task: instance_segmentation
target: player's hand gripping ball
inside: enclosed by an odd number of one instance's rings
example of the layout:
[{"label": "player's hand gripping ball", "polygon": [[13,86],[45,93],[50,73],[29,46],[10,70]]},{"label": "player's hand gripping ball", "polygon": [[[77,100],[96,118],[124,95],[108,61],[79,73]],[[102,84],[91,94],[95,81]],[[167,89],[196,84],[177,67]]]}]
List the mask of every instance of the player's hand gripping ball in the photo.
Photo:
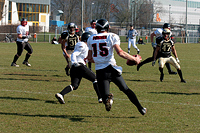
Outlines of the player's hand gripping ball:
[{"label": "player's hand gripping ball", "polygon": [[[127,59],[126,65],[127,64],[129,66],[138,65],[137,62],[133,61]],[[141,56],[137,54],[138,55],[134,55],[132,56],[137,57],[139,61],[143,60],[142,59],[142,57]],[[140,63],[140,62],[139,62],[139,63]]]}]

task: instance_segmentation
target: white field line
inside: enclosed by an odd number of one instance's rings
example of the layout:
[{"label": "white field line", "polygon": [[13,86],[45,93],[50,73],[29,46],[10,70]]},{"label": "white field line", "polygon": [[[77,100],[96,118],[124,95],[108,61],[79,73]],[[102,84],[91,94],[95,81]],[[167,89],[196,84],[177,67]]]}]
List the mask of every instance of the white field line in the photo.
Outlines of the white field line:
[{"label": "white field line", "polygon": [[[156,101],[152,101],[144,100],[146,101],[140,100],[140,102],[148,103],[163,104],[173,104],[178,105],[193,106],[200,106],[200,105],[196,104],[181,103],[176,103],[168,102]],[[44,94],[53,95],[55,94],[44,92],[37,92],[27,91],[13,90],[0,90],[0,91],[15,92],[23,93],[38,94]],[[93,98],[97,99],[96,98],[96,97],[85,96],[73,95],[69,95],[67,96],[78,97]],[[121,99],[115,98],[113,99],[122,100],[130,100],[128,99]]]}]

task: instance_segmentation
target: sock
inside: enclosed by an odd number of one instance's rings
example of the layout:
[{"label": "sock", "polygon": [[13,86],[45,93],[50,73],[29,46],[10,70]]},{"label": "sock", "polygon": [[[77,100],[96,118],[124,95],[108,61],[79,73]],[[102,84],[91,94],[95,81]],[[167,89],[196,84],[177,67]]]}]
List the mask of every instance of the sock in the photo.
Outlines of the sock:
[{"label": "sock", "polygon": [[148,63],[153,61],[153,57],[150,57],[146,59],[139,64],[141,66],[144,64]]},{"label": "sock", "polygon": [[168,70],[168,72],[172,72],[171,68],[169,63],[167,63],[165,64]]},{"label": "sock", "polygon": [[13,61],[13,63],[16,63],[17,59],[18,61],[19,56],[15,55]]},{"label": "sock", "polygon": [[163,68],[160,68],[159,66],[159,70],[162,75],[163,73]]},{"label": "sock", "polygon": [[93,86],[98,97],[98,99],[102,98],[98,87],[97,81],[94,81],[93,84]]},{"label": "sock", "polygon": [[137,107],[140,112],[143,108],[139,102],[136,95],[135,94],[132,90],[128,88],[129,89],[124,91],[124,92],[128,97],[131,102]]},{"label": "sock", "polygon": [[91,71],[91,62],[88,62],[88,67]]},{"label": "sock", "polygon": [[182,71],[178,69],[177,69],[180,79],[183,80]]},{"label": "sock", "polygon": [[25,60],[24,61],[28,62],[28,58],[29,59],[31,55],[27,53],[25,57]]},{"label": "sock", "polygon": [[72,91],[73,91],[73,87],[70,85],[66,87],[59,93],[64,96],[66,94]]}]

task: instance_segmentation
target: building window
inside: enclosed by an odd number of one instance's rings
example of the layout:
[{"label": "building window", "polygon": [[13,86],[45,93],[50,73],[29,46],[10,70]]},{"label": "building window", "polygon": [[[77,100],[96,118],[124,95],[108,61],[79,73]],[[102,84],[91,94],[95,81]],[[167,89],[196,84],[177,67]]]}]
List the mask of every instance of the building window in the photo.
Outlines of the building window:
[{"label": "building window", "polygon": [[39,13],[49,13],[49,6],[47,5],[34,4],[22,3],[17,3],[17,7],[19,18],[19,19],[24,18],[26,18],[28,22],[29,21],[33,21],[33,23],[35,23],[34,21],[39,21]]}]

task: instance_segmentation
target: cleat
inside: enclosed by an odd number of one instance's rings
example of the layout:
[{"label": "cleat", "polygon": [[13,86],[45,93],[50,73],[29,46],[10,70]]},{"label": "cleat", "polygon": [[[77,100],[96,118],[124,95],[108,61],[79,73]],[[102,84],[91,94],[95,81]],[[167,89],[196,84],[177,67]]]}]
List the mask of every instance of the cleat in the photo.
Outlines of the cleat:
[{"label": "cleat", "polygon": [[56,94],[55,95],[55,96],[58,100],[60,104],[65,104],[65,102],[63,97],[64,96],[59,93],[58,93]]},{"label": "cleat", "polygon": [[185,83],[187,82],[183,79],[182,78],[181,82]]},{"label": "cleat", "polygon": [[162,83],[164,76],[164,74],[161,74],[160,76],[160,80]]},{"label": "cleat", "polygon": [[145,115],[147,113],[147,109],[145,108],[144,108],[140,111],[139,112],[143,115]]},{"label": "cleat", "polygon": [[137,51],[137,54],[141,53],[139,52],[141,51]]},{"label": "cleat", "polygon": [[11,65],[12,66],[19,67],[19,65],[17,65],[17,64],[12,62]]},{"label": "cleat", "polygon": [[98,102],[101,103],[103,102],[101,97],[99,100],[98,98]]},{"label": "cleat", "polygon": [[169,74],[176,75],[178,73],[176,72],[173,71],[169,72]]},{"label": "cleat", "polygon": [[30,67],[31,67],[31,64],[28,63],[28,61],[23,61],[22,65],[23,64],[27,66]]},{"label": "cleat", "polygon": [[130,51],[127,52],[130,54]]},{"label": "cleat", "polygon": [[65,71],[67,76],[70,76],[69,68],[67,67],[66,66]]},{"label": "cleat", "polygon": [[113,103],[113,99],[111,98],[113,98],[113,94],[111,93],[110,93],[107,98],[106,100],[105,107],[107,111],[110,111],[111,109],[111,107]]}]

